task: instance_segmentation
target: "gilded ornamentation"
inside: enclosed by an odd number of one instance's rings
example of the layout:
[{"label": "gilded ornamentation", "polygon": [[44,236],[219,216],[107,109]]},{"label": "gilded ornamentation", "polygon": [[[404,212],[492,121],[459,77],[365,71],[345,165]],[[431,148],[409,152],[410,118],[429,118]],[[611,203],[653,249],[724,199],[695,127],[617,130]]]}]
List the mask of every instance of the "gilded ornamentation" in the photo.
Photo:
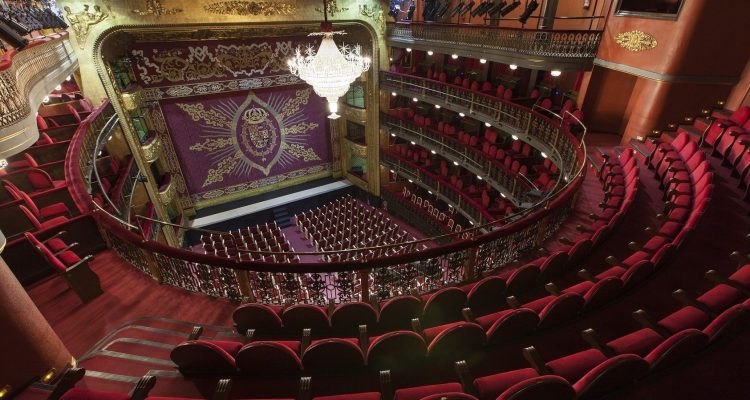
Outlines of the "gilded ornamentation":
[{"label": "gilded ornamentation", "polygon": [[365,158],[367,157],[367,147],[362,145],[360,145],[349,140],[346,140],[349,150],[351,154],[358,157]]},{"label": "gilded ornamentation", "polygon": [[183,11],[181,8],[166,8],[162,5],[161,0],[146,0],[145,9],[132,9],[131,12],[138,15],[142,16],[146,16],[151,15],[156,17],[160,17],[164,15],[171,15],[179,13]]},{"label": "gilded ornamentation", "polygon": [[76,35],[76,40],[80,48],[83,49],[90,31],[91,27],[103,21],[109,17],[109,13],[102,11],[99,5],[94,5],[92,10],[90,5],[84,3],[83,10],[74,13],[69,6],[64,6],[65,16]]},{"label": "gilded ornamentation", "polygon": [[301,80],[293,75],[290,74],[286,75],[279,75],[260,78],[256,78],[217,82],[177,85],[164,88],[150,88],[141,90],[145,101],[153,101],[171,97],[173,98],[212,94],[217,93],[283,86],[300,84]]},{"label": "gilded ornamentation", "polygon": [[147,143],[141,146],[143,157],[148,164],[157,160],[160,154],[161,147],[161,140],[158,134]]},{"label": "gilded ornamentation", "polygon": [[[327,14],[332,17],[335,16],[336,13],[348,11],[350,9],[343,7],[345,8],[338,8],[336,0],[328,0],[326,10],[327,8]],[[315,11],[322,13],[323,13],[323,9],[319,7],[315,7]]]},{"label": "gilded ornamentation", "polygon": [[223,1],[207,4],[203,7],[206,12],[216,14],[238,15],[240,16],[255,15],[253,16],[262,15],[268,16],[275,15],[292,15],[298,10],[295,4],[261,1],[231,0],[233,1]]},{"label": "gilded ornamentation", "polygon": [[207,152],[214,162],[202,184],[202,188],[224,180],[225,176],[231,174],[243,175],[252,170],[261,171],[264,175],[269,176],[272,168],[277,164],[284,166],[300,159],[306,162],[322,160],[312,148],[306,145],[309,130],[319,127],[317,123],[304,121],[303,106],[307,106],[312,88],[297,90],[294,96],[284,97],[274,93],[265,101],[259,98],[251,91],[243,103],[238,105],[232,100],[227,100],[208,109],[201,103],[176,103],[194,121],[201,121],[206,132],[201,141],[191,145],[189,149],[195,152]]},{"label": "gilded ornamentation", "polygon": [[363,16],[371,19],[375,24],[378,28],[381,34],[384,34],[386,26],[385,22],[384,13],[380,3],[376,3],[374,7],[367,4],[359,4],[359,13]]},{"label": "gilded ornamentation", "polygon": [[615,36],[615,42],[625,49],[634,52],[636,52],[653,49],[657,46],[657,41],[655,37],[648,33],[638,30],[632,30],[634,31],[621,32]]}]

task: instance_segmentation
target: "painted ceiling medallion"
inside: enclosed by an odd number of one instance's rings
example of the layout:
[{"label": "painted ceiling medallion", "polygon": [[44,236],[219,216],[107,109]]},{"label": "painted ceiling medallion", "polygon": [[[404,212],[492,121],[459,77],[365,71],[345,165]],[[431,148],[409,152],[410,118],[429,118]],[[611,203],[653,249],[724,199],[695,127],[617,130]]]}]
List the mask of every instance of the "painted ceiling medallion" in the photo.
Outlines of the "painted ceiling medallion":
[{"label": "painted ceiling medallion", "polygon": [[220,1],[204,5],[204,10],[208,13],[244,16],[251,15],[255,16],[260,15],[268,16],[275,15],[293,15],[297,10],[296,4],[263,1],[231,0],[229,1]]},{"label": "painted ceiling medallion", "polygon": [[634,52],[649,50],[655,48],[657,45],[657,41],[655,37],[648,33],[638,30],[634,30],[632,31],[622,32],[616,35],[615,42],[622,47],[627,50]]},{"label": "painted ceiling medallion", "polygon": [[183,12],[182,8],[166,8],[161,4],[161,0],[146,0],[145,5],[145,9],[133,9],[130,11],[137,15],[144,16],[151,15],[156,17],[160,17],[164,15],[171,15]]}]

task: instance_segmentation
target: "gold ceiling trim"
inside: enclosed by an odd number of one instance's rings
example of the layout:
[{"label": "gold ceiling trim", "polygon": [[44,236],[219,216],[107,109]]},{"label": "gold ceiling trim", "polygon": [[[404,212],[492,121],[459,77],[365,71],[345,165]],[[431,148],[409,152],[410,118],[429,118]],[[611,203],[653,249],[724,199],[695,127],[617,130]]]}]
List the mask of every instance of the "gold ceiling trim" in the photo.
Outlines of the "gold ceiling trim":
[{"label": "gold ceiling trim", "polygon": [[146,0],[144,9],[131,9],[132,13],[142,16],[153,16],[158,18],[164,15],[173,15],[184,11],[180,8],[167,8],[162,5],[161,0]]},{"label": "gold ceiling trim", "polygon": [[245,16],[251,15],[255,16],[262,15],[268,16],[275,15],[291,15],[297,12],[297,4],[276,2],[264,1],[231,0],[229,1],[221,1],[203,5],[203,9],[208,13],[217,14]]},{"label": "gold ceiling trim", "polygon": [[615,41],[618,45],[627,50],[633,52],[637,52],[654,49],[658,43],[655,37],[648,33],[638,30],[633,30],[631,31],[621,32],[615,36]]},{"label": "gold ceiling trim", "polygon": [[[345,7],[339,8],[338,9],[337,0],[328,0],[326,4],[326,9],[327,13],[330,17],[334,17],[336,13],[345,12],[349,10],[350,9]],[[318,13],[323,13],[323,8],[319,7],[315,7],[315,11],[320,12]]]}]

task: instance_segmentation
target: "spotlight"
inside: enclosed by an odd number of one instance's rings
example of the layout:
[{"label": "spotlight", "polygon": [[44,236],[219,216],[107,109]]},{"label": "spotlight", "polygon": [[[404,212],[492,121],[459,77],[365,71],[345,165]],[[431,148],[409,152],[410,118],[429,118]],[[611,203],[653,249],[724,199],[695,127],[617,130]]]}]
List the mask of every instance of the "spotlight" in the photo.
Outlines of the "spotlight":
[{"label": "spotlight", "polygon": [[397,93],[396,92],[392,92],[391,94],[393,97],[397,96]]},{"label": "spotlight", "polygon": [[485,122],[485,126],[487,127],[491,127],[491,124],[489,122]]},{"label": "spotlight", "polygon": [[500,13],[501,16],[504,17],[508,14],[514,10],[519,6],[520,6],[521,2],[520,0],[517,0],[512,3],[501,10]]},{"label": "spotlight", "polygon": [[409,53],[413,50],[410,48],[406,48],[406,52],[410,52]]},{"label": "spotlight", "polygon": [[457,166],[459,165],[459,162],[458,161],[454,161],[454,165]]},{"label": "spotlight", "polygon": [[428,56],[432,56],[434,53],[432,50],[428,50],[427,53]]},{"label": "spotlight", "polygon": [[519,22],[521,22],[521,24],[525,24],[528,20],[532,13],[537,9],[539,5],[537,1],[535,0],[531,0],[527,5],[526,9],[525,10],[519,18]]},{"label": "spotlight", "polygon": [[541,156],[546,159],[548,157],[546,153],[545,152],[541,152]]},{"label": "spotlight", "polygon": [[460,111],[459,116],[463,118],[464,116],[465,118],[465,114],[461,112]]},{"label": "spotlight", "polygon": [[559,70],[552,70],[550,73],[551,76],[553,77],[557,77],[561,76],[561,73],[563,73]]},{"label": "spotlight", "polygon": [[452,53],[451,58],[455,60],[456,58],[457,60],[459,56],[457,54],[453,54]]},{"label": "spotlight", "polygon": [[412,100],[414,101],[412,102],[418,102],[419,101],[418,98],[414,97]]},{"label": "spotlight", "polygon": [[515,64],[510,64],[509,67],[511,70],[515,70],[519,67]]},{"label": "spotlight", "polygon": [[436,109],[440,109],[441,107],[441,106],[436,104],[435,107]]},{"label": "spotlight", "polygon": [[484,64],[488,61],[487,60],[482,58],[479,60],[480,64]]},{"label": "spotlight", "polygon": [[513,140],[517,140],[519,139],[518,136],[514,135],[511,136]]}]

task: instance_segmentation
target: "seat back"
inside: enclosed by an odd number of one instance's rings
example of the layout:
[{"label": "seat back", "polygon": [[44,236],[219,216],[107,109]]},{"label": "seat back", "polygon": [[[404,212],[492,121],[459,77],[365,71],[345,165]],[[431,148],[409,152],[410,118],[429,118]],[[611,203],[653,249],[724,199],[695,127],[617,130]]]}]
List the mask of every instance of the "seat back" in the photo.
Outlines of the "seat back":
[{"label": "seat back", "polygon": [[249,329],[254,329],[256,333],[262,335],[276,333],[282,331],[282,320],[278,313],[272,307],[262,304],[254,303],[240,305],[233,313],[233,320],[238,331],[243,334]]},{"label": "seat back", "polygon": [[468,294],[467,305],[476,313],[483,314],[501,309],[504,305],[501,295],[505,292],[506,286],[505,282],[502,278],[495,276],[488,276],[476,283],[471,289]]},{"label": "seat back", "polygon": [[397,370],[406,369],[421,364],[425,359],[427,352],[427,346],[423,337],[415,332],[403,330],[390,332],[376,338],[369,346],[367,353],[367,366],[374,370]]},{"label": "seat back", "polygon": [[620,293],[623,285],[623,281],[616,277],[608,277],[599,281],[587,291],[587,292],[584,296],[585,304],[583,309],[587,311],[600,306],[606,303]]},{"label": "seat back", "polygon": [[514,340],[527,334],[536,328],[539,323],[539,316],[532,310],[524,308],[519,308],[505,314],[500,318],[494,322],[486,332],[488,342],[493,344],[502,343]]},{"label": "seat back", "polygon": [[298,374],[302,368],[301,359],[292,349],[282,344],[271,341],[256,341],[247,344],[241,348],[236,357],[235,361],[238,369],[243,375],[278,376],[282,376]]},{"label": "seat back", "polygon": [[743,326],[747,326],[750,319],[750,310],[743,304],[736,304],[723,312],[702,330],[707,335],[710,343],[727,334]]},{"label": "seat back", "polygon": [[540,267],[540,272],[539,279],[544,282],[546,282],[553,278],[558,276],[563,273],[568,261],[568,255],[566,251],[557,251],[547,257]]},{"label": "seat back", "polygon": [[19,205],[19,209],[21,209],[21,210],[27,218],[34,226],[37,230],[42,228],[42,226],[40,222],[32,212],[27,207],[23,205]]},{"label": "seat back", "polygon": [[482,347],[486,340],[485,332],[478,324],[467,322],[463,322],[449,328],[441,332],[432,340],[427,349],[427,354],[428,358],[434,361],[438,360],[443,361],[456,361],[462,359],[469,353]]},{"label": "seat back", "polygon": [[502,393],[496,400],[547,400],[551,399],[558,400],[574,400],[576,393],[572,386],[563,378],[553,375],[544,375],[537,377],[531,378],[515,384]]},{"label": "seat back", "polygon": [[184,342],[173,348],[170,354],[170,358],[177,366],[182,374],[187,376],[202,375],[214,376],[231,375],[236,373],[236,369],[234,357],[217,345],[208,341],[195,340]]},{"label": "seat back", "polygon": [[330,316],[331,327],[336,333],[348,336],[356,336],[359,325],[366,325],[371,330],[377,325],[377,312],[370,304],[362,302],[341,303],[336,307]]},{"label": "seat back", "polygon": [[671,336],[665,340],[654,349],[644,358],[650,365],[650,371],[654,371],[669,367],[679,363],[692,356],[708,344],[709,336],[699,330],[690,328],[677,333]]},{"label": "seat back", "polygon": [[648,363],[639,356],[632,354],[623,354],[608,359],[597,366],[587,373],[572,386],[577,394],[577,400],[595,399],[604,395],[619,387],[629,384],[645,375],[649,367]]},{"label": "seat back", "polygon": [[545,306],[539,314],[539,320],[538,328],[541,329],[555,325],[570,320],[580,313],[583,308],[585,301],[583,297],[576,293],[565,293],[556,297],[549,303]]},{"label": "seat back", "polygon": [[507,279],[507,287],[506,292],[510,295],[514,295],[522,293],[529,290],[530,288],[538,278],[540,271],[538,266],[531,264],[527,264],[515,270]]},{"label": "seat back", "polygon": [[302,363],[303,367],[307,373],[330,373],[354,371],[364,366],[365,360],[361,349],[351,341],[335,338],[318,340],[304,350],[302,357]]},{"label": "seat back", "polygon": [[440,323],[461,320],[462,316],[461,310],[465,307],[467,296],[463,290],[455,287],[447,287],[439,290],[432,294],[426,301],[424,305],[422,321],[425,325],[435,325]]},{"label": "seat back", "polygon": [[55,188],[54,187],[53,181],[47,172],[37,169],[32,169],[27,172],[26,176],[29,181],[35,190],[43,190]]},{"label": "seat back", "polygon": [[298,333],[307,328],[311,329],[314,336],[318,336],[327,332],[330,328],[330,323],[327,315],[321,307],[305,304],[295,304],[283,310],[281,317],[284,327],[288,331],[294,333]]}]

